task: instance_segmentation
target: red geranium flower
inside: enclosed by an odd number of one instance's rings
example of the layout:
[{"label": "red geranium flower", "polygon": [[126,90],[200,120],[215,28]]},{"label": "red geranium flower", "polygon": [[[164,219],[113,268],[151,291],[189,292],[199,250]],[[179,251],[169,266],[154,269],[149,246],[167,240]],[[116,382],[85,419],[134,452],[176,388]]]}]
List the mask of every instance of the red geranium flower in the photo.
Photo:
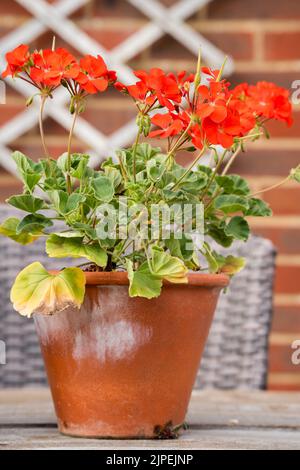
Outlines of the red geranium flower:
[{"label": "red geranium flower", "polygon": [[174,106],[172,102],[180,103],[182,99],[182,96],[177,83],[176,79],[170,75],[165,74],[162,69],[158,68],[152,68],[149,73],[142,70],[134,72],[136,76],[140,79],[149,90],[155,94],[161,106],[167,107],[170,111],[174,110]]},{"label": "red geranium flower", "polygon": [[242,129],[239,116],[237,112],[230,109],[228,109],[228,113],[226,118],[220,123],[216,123],[208,117],[203,122],[203,128],[208,141],[214,145],[221,145],[225,148],[230,148],[234,142],[234,138],[241,135]]},{"label": "red geranium flower", "polygon": [[28,63],[30,57],[29,50],[29,46],[22,44],[16,48],[12,51],[7,53],[6,56],[7,66],[6,70],[2,74],[3,78],[10,76],[15,76],[23,70],[24,66]]},{"label": "red geranium flower", "polygon": [[285,121],[288,125],[292,125],[292,107],[289,101],[289,91],[270,82],[265,82],[263,81],[258,83],[254,86],[249,86],[247,94],[248,95],[247,102],[249,108],[256,112],[257,116],[261,116],[267,119],[273,118],[281,121]]},{"label": "red geranium flower", "polygon": [[158,101],[161,106],[166,107],[171,111],[175,110],[174,102],[179,104],[182,99],[182,95],[175,77],[171,74],[167,75],[159,68],[152,68],[149,73],[142,70],[135,71],[134,73],[140,80],[133,85],[127,86],[119,82],[114,85],[119,90],[127,93],[140,103],[151,106],[157,101]]},{"label": "red geranium flower", "polygon": [[78,76],[80,69],[75,57],[66,50],[62,48],[60,48],[54,51],[47,49],[40,52],[33,53],[31,57],[34,65],[30,71],[30,78],[36,83],[42,86],[57,87],[63,79],[73,79]]},{"label": "red geranium flower", "polygon": [[116,79],[116,73],[113,71],[109,71],[102,57],[100,56],[95,57],[90,55],[87,55],[80,60],[81,73],[76,77],[76,81],[81,85],[79,86],[89,94],[95,94],[100,91],[101,92],[106,90],[110,82],[114,82]]},{"label": "red geranium flower", "polygon": [[208,117],[213,121],[217,123],[222,122],[226,118],[227,114],[227,106],[226,102],[227,98],[223,84],[219,82],[211,82],[209,86],[203,85],[198,86],[198,97],[196,109],[196,114],[202,119]]},{"label": "red geranium flower", "polygon": [[193,145],[197,148],[201,150],[203,148],[205,140],[205,136],[202,125],[196,124],[190,128],[189,132],[188,132],[192,140]]},{"label": "red geranium flower", "polygon": [[152,106],[157,99],[157,98],[148,88],[142,81],[140,81],[135,84],[126,86],[120,82],[116,82],[114,85],[117,90],[120,91],[127,93],[136,101],[147,105]]},{"label": "red geranium flower", "polygon": [[186,96],[189,91],[190,87],[190,84],[194,82],[195,76],[195,74],[189,74],[188,75],[186,71],[181,71],[176,74],[170,73],[169,72],[168,77],[169,77],[177,83],[177,85],[183,96]]},{"label": "red geranium flower", "polygon": [[210,76],[212,80],[216,80],[218,77],[220,70],[216,69],[217,70],[213,70],[212,68],[205,66],[201,68],[201,69],[203,73]]},{"label": "red geranium flower", "polygon": [[178,116],[171,113],[165,114],[158,114],[154,115],[151,119],[152,124],[156,125],[156,126],[162,128],[157,130],[150,132],[149,137],[155,137],[166,138],[180,134],[184,127],[182,120],[180,120]]}]

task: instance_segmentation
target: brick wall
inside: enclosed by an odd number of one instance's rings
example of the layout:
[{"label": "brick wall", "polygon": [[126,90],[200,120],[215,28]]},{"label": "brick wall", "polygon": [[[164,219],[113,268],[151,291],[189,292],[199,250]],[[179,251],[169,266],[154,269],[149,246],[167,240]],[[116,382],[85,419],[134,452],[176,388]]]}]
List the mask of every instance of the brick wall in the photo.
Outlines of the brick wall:
[{"label": "brick wall", "polygon": [[[264,0],[256,3],[245,0],[215,0],[188,20],[189,24],[222,49],[234,57],[236,66],[232,79],[234,83],[246,80],[253,83],[261,79],[271,80],[289,88],[293,80],[300,79],[300,0]],[[255,232],[270,238],[278,248],[277,271],[275,286],[275,313],[270,343],[269,388],[274,389],[300,389],[300,366],[291,365],[291,342],[300,336],[300,187],[291,183],[265,196],[274,209],[274,218],[267,220],[255,220],[252,224]],[[285,176],[291,167],[299,163],[300,127],[300,106],[295,108],[295,125],[290,129],[274,123],[270,128],[272,140],[255,143],[237,163],[235,169],[250,180],[252,187],[257,190],[266,185],[275,183]],[[109,49],[113,47],[147,23],[147,19],[124,0],[94,0],[73,15],[74,22]],[[130,66],[147,68],[154,65],[172,69],[193,69],[195,59],[193,55],[169,37],[165,37],[131,61]],[[111,91],[105,96],[90,102],[85,117],[106,133],[110,133],[134,115],[131,102]],[[4,36],[27,20],[31,16],[13,0],[0,1],[0,38]],[[48,145],[53,155],[58,155],[65,150],[65,131],[53,121],[47,119]],[[41,150],[38,132],[35,128],[11,144],[11,148],[17,148],[34,157],[38,157]],[[25,99],[9,88],[7,106],[1,109],[0,126],[23,109]],[[0,201],[21,188],[16,178],[0,169]],[[39,47],[51,44],[51,32],[45,34],[31,45]],[[84,150],[87,144],[75,139],[77,150]],[[163,0],[166,6],[177,2],[170,0]]]}]

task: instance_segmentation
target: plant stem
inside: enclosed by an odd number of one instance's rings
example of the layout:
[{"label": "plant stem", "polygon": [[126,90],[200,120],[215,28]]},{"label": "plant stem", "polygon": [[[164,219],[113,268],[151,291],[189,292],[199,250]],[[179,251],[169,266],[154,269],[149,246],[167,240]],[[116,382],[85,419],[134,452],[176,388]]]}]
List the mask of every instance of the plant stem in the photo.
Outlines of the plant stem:
[{"label": "plant stem", "polygon": [[201,195],[202,200],[203,198],[207,193],[219,169],[222,164],[227,152],[227,149],[225,149],[225,150],[218,161],[218,162],[215,168],[210,177],[206,187],[205,187],[203,192]]},{"label": "plant stem", "polygon": [[39,126],[42,144],[45,156],[49,161],[50,157],[46,144],[43,124],[43,117],[45,105],[47,99],[47,95],[42,95],[41,98],[41,103],[39,117]]},{"label": "plant stem", "polygon": [[242,145],[240,144],[230,158],[222,173],[222,176],[226,175],[228,171],[233,163],[235,159],[240,152],[242,148]]},{"label": "plant stem", "polygon": [[183,133],[179,138],[172,148],[169,150],[166,156],[166,160],[165,162],[166,164],[163,172],[161,176],[161,178],[163,177],[168,168],[168,163],[169,159],[173,154],[180,146],[181,145],[186,142],[186,138],[189,130],[192,124],[192,121],[190,121],[189,124]]},{"label": "plant stem", "polygon": [[167,154],[167,158],[169,158],[180,146],[183,142],[187,136],[189,130],[192,124],[192,120],[191,120],[188,125],[184,132],[183,133],[179,138],[177,141]]},{"label": "plant stem", "polygon": [[173,190],[178,187],[179,184],[184,180],[186,176],[190,173],[194,166],[199,160],[203,155],[206,150],[206,146],[205,148],[204,146],[198,155],[190,165],[187,169],[177,181],[173,187],[172,190]]},{"label": "plant stem", "polygon": [[136,157],[137,149],[139,142],[140,137],[142,133],[142,131],[141,126],[139,126],[137,134],[133,147],[133,176],[134,184],[136,181]]},{"label": "plant stem", "polygon": [[70,176],[71,168],[71,154],[72,140],[75,126],[78,115],[78,104],[76,104],[74,113],[73,117],[73,121],[71,127],[69,135],[68,143],[67,156],[67,191],[69,195],[72,191],[71,174]]},{"label": "plant stem", "polygon": [[291,178],[291,177],[289,174],[288,176],[278,183],[277,183],[266,188],[258,191],[250,195],[249,198],[251,198],[255,196],[263,193],[277,188],[288,182]]}]

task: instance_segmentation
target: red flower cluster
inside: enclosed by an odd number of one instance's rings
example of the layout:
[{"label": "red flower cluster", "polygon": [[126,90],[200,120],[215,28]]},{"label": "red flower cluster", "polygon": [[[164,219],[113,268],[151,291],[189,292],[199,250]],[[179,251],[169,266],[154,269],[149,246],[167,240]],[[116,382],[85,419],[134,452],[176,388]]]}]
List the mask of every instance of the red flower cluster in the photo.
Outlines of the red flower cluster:
[{"label": "red flower cluster", "polygon": [[31,83],[38,88],[49,94],[61,84],[65,85],[73,95],[80,93],[83,94],[94,94],[106,90],[109,84],[115,82],[117,74],[113,71],[109,71],[102,57],[87,55],[78,62],[75,57],[64,48],[59,48],[55,50],[47,49],[30,53],[28,45],[21,45],[12,51],[6,54],[6,59],[8,64],[6,69],[2,75],[4,78],[8,76],[19,77]]},{"label": "red flower cluster", "polygon": [[[135,84],[127,85],[116,81],[116,72],[108,70],[102,57],[87,55],[78,61],[70,52],[62,48],[54,50],[48,49],[31,53],[27,45],[21,45],[6,55],[8,65],[2,76],[18,77],[34,85],[44,94],[49,95],[60,85],[65,86],[72,96],[83,97],[87,95],[105,91],[110,84],[114,83],[115,88],[131,96],[138,107],[140,128],[145,136],[149,134],[150,121],[149,112],[158,109],[164,109],[164,114],[159,113],[151,117],[151,122],[158,128],[150,133],[150,137],[171,138],[178,136],[181,145],[190,141],[199,149],[213,145],[220,145],[228,149],[234,144],[235,140],[245,136],[255,128],[259,129],[267,120],[272,119],[283,121],[290,125],[292,108],[290,103],[288,90],[267,82],[260,82],[255,85],[242,84],[230,90],[230,83],[220,77],[221,71],[202,66],[202,74],[206,75],[206,84],[198,84],[200,75],[197,71],[197,81],[194,74],[187,75],[184,71],[177,74],[167,73],[156,67],[147,72],[140,70],[133,72],[138,79]],[[196,83],[196,91],[192,85]],[[141,129],[144,124],[145,129]]]},{"label": "red flower cluster", "polygon": [[160,68],[152,68],[149,73],[141,70],[134,72],[135,76],[139,78],[139,81],[132,85],[127,86],[117,81],[114,86],[120,91],[127,93],[134,99],[140,109],[141,106],[146,107],[148,110],[156,105],[167,108],[171,112],[175,110],[176,105],[179,105],[186,94],[190,84],[194,79],[194,75],[186,76],[185,72],[181,72],[176,76],[173,74],[165,74]]},{"label": "red flower cluster", "polygon": [[[231,90],[229,89],[230,83],[224,80],[219,80],[219,71],[203,67],[201,71],[209,76],[206,85],[199,85],[193,99],[189,99],[189,93],[181,94],[181,100],[176,99],[176,106],[171,109],[167,105],[167,114],[157,114],[151,118],[151,122],[160,129],[150,132],[150,137],[166,138],[185,133],[187,138],[192,140],[193,144],[200,149],[205,145],[220,145],[226,148],[230,148],[236,139],[246,135],[257,126],[259,128],[268,119],[275,119],[287,122],[289,126],[292,122],[291,114],[292,109],[289,99],[289,91],[279,87],[272,83],[260,82],[253,86],[242,84]],[[186,98],[187,106],[183,104],[183,98]]]},{"label": "red flower cluster", "polygon": [[231,91],[233,96],[235,105],[245,112],[252,113],[254,116],[266,119],[275,119],[285,122],[290,126],[292,123],[292,107],[289,98],[289,91],[286,89],[278,86],[273,83],[263,81],[258,83],[255,85],[249,85],[246,83],[241,84]]}]

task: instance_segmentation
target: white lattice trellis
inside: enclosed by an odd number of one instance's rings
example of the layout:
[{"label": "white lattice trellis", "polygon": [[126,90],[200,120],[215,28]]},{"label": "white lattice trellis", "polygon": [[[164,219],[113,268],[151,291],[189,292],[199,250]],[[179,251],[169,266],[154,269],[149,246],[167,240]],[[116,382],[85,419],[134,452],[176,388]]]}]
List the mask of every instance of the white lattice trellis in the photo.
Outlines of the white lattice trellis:
[{"label": "white lattice trellis", "polygon": [[[221,65],[225,54],[186,23],[186,19],[209,3],[212,0],[181,0],[171,8],[166,8],[158,0],[126,0],[149,18],[150,22],[114,48],[109,51],[83,31],[73,22],[68,18],[71,14],[86,4],[90,0],[60,0],[51,5],[43,0],[15,0],[30,12],[33,18],[0,40],[0,68],[4,68],[4,53],[22,43],[29,43],[49,29],[83,54],[101,54],[112,69],[116,69],[121,80],[128,83],[133,79],[132,71],[126,63],[131,59],[155,42],[166,33],[197,56],[200,46],[206,63],[214,65]],[[134,137],[136,130],[135,121],[130,121],[109,136],[105,136],[102,132],[83,118],[79,118],[75,132],[78,138],[87,144],[95,165],[100,162],[104,155],[118,147],[128,144]],[[9,171],[15,173],[14,163],[10,157],[10,152],[8,145],[36,125],[38,117],[37,109],[33,106],[10,120],[0,129],[0,165]],[[48,100],[45,116],[49,116],[63,127],[69,130],[71,117],[65,106],[68,97],[64,90],[57,90],[54,101]],[[31,87],[24,82],[14,81],[9,83],[20,93],[25,96],[29,96],[32,91]],[[229,57],[226,68],[226,73],[231,73],[233,69],[233,60]]]}]

